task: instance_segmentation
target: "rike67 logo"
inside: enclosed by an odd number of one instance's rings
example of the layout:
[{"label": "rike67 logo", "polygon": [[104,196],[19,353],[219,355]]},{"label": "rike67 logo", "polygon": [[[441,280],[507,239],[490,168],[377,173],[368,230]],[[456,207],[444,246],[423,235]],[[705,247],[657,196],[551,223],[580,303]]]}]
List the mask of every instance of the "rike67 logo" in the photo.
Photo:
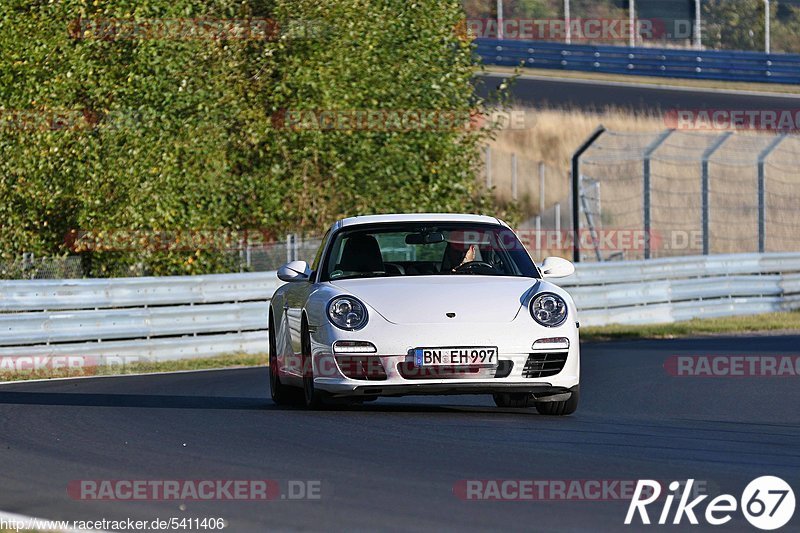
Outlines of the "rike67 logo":
[{"label": "rike67 logo", "polygon": [[[706,503],[704,512],[701,512],[702,504],[709,495],[699,495],[690,501],[694,479],[687,480],[685,484],[677,481],[671,482],[656,523],[662,525],[669,523],[677,525],[685,518],[690,524],[699,525],[698,514],[707,524],[716,526],[726,524],[739,509],[751,525],[762,530],[775,530],[787,524],[793,516],[796,502],[793,490],[783,479],[773,476],[762,476],[751,481],[744,490],[739,500],[729,494],[718,495]],[[649,525],[651,520],[647,507],[658,501],[657,505],[661,505],[662,485],[657,480],[638,480],[624,523],[629,525],[640,520],[642,524]],[[673,514],[672,506],[677,496],[679,500]]]}]

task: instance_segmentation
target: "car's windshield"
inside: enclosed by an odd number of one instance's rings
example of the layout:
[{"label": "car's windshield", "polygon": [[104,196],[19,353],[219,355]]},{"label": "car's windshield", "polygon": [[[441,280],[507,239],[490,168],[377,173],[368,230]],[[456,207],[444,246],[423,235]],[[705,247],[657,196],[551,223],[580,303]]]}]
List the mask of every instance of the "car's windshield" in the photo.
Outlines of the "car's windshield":
[{"label": "car's windshield", "polygon": [[425,223],[394,223],[377,226],[357,226],[351,229],[344,228],[337,233],[325,257],[320,279],[333,281],[342,279],[399,276],[442,275],[480,275],[538,277],[538,272],[526,250],[511,230],[499,225],[454,223],[445,224]]}]

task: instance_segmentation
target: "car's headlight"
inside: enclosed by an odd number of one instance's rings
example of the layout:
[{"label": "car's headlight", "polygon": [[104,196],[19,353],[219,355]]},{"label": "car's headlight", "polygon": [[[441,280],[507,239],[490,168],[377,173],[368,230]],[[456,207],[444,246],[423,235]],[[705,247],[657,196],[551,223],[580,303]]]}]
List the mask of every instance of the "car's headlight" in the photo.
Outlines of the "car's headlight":
[{"label": "car's headlight", "polygon": [[562,325],[565,321],[567,317],[567,305],[563,298],[553,293],[541,293],[534,297],[531,303],[530,308],[531,315],[539,324],[549,327],[556,327]]},{"label": "car's headlight", "polygon": [[341,296],[331,300],[328,306],[328,315],[331,322],[336,326],[342,329],[349,330],[357,330],[363,328],[366,324],[368,320],[368,316],[366,308],[361,302],[354,298],[349,296]]}]

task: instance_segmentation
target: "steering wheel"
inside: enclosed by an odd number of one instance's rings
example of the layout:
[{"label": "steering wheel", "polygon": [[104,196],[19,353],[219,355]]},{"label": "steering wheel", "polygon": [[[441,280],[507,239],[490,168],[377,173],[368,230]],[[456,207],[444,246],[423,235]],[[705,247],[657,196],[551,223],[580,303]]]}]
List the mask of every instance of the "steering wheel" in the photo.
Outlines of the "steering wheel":
[{"label": "steering wheel", "polygon": [[461,264],[452,271],[456,272],[467,272],[477,268],[487,268],[491,270],[496,270],[495,266],[490,263],[483,261],[472,261]]}]

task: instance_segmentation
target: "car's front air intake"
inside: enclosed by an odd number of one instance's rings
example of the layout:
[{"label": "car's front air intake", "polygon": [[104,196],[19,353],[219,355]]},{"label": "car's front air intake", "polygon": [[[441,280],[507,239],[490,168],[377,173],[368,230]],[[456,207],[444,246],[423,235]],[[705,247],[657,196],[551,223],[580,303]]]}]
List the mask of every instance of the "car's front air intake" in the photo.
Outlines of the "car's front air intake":
[{"label": "car's front air intake", "polygon": [[538,378],[552,376],[558,374],[564,367],[568,356],[568,352],[561,352],[557,353],[533,353],[529,355],[522,372],[522,376],[526,378]]},{"label": "car's front air intake", "polygon": [[379,357],[369,356],[343,355],[345,356],[337,356],[336,361],[342,373],[347,377],[351,379],[377,381],[387,380],[387,375]]}]

